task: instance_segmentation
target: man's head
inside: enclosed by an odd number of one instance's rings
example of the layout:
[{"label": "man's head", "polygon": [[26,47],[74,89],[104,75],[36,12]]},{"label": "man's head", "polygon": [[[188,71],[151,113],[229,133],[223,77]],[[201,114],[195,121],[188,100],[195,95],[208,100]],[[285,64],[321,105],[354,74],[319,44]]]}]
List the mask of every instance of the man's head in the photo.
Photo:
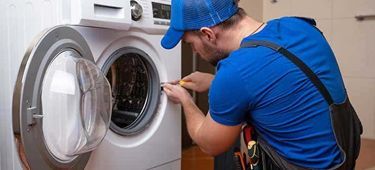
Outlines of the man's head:
[{"label": "man's head", "polygon": [[203,59],[204,59],[215,65],[221,59],[228,55],[230,51],[227,51],[222,48],[218,47],[218,43],[221,39],[220,33],[229,29],[245,16],[245,12],[241,9],[238,8],[237,4],[238,0],[172,0],[172,12],[171,25],[168,31],[163,38],[161,43],[164,48],[170,49],[176,46],[181,39],[190,44],[195,52],[199,53]]},{"label": "man's head", "polygon": [[247,14],[240,8],[237,13],[225,21],[219,24],[212,27],[203,27],[199,30],[193,31],[186,31],[182,39],[185,43],[189,44],[194,52],[198,53],[202,58],[210,63],[215,66],[216,66],[218,62],[222,59],[227,57],[232,50],[231,47],[231,42],[233,31],[237,31],[237,29],[233,29]]},{"label": "man's head", "polygon": [[181,39],[184,33],[187,31],[199,30],[203,27],[211,27],[216,25],[226,20],[235,14],[238,10],[237,0],[172,0],[171,15],[171,25],[163,39],[161,43],[164,48],[170,49],[176,46]]}]

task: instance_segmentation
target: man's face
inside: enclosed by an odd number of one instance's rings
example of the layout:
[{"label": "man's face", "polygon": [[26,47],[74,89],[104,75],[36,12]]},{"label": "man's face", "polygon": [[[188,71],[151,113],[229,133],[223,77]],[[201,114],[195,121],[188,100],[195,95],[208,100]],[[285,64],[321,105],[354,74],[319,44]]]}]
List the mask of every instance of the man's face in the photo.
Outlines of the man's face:
[{"label": "man's face", "polygon": [[188,43],[191,47],[193,51],[193,53],[198,53],[202,59],[206,61],[215,66],[216,66],[218,62],[222,59],[227,57],[230,54],[227,52],[225,52],[217,47],[215,41],[211,41],[207,39],[202,35],[204,33],[200,33],[195,31],[187,31],[189,32],[185,32],[183,39],[184,42]]}]

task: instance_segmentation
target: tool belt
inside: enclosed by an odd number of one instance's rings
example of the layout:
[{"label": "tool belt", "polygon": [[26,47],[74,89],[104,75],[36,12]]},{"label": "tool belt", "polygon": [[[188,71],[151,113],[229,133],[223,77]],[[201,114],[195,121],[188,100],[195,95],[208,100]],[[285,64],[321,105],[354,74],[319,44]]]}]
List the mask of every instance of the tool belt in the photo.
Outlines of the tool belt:
[{"label": "tool belt", "polygon": [[[336,166],[329,168],[331,169],[350,170],[355,168],[355,163],[360,151],[360,136],[363,131],[362,125],[357,115],[348,98],[346,98],[345,102],[340,104],[335,104],[327,89],[314,72],[301,60],[292,53],[280,46],[271,42],[263,41],[249,41],[241,44],[241,48],[254,48],[261,46],[272,49],[280,53],[300,68],[320,92],[329,106],[331,120],[334,134],[338,147],[341,152],[343,162]],[[249,161],[244,160],[246,156],[238,157],[238,152],[236,152],[235,157],[236,160],[243,161],[237,166],[243,170],[253,169],[256,170],[260,169],[267,170],[276,170],[280,169],[295,170],[311,169],[309,168],[300,167],[289,162],[279,154],[261,138],[261,134],[257,134],[252,126],[249,124],[243,128],[243,132],[245,143],[247,144]],[[313,25],[315,24],[315,20],[303,18],[302,19]]]},{"label": "tool belt", "polygon": [[288,169],[286,170],[293,169],[306,169],[304,168],[295,166],[289,163],[275,151],[257,135],[254,129],[251,125],[247,124],[247,125],[243,127],[243,138],[247,148],[247,153],[239,154],[241,153],[239,149],[235,150],[234,155],[236,170],[275,170]]}]

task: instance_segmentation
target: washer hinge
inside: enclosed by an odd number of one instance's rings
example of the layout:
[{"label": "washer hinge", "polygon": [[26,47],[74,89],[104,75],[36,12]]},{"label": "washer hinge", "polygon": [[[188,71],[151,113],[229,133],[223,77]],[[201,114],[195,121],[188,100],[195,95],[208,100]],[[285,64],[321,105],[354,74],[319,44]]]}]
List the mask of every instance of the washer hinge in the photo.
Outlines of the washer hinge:
[{"label": "washer hinge", "polygon": [[35,119],[39,119],[43,118],[43,115],[42,114],[38,114],[38,108],[36,107],[31,107],[27,109],[27,120],[26,120],[28,125],[31,126],[35,124],[35,122],[36,124]]}]

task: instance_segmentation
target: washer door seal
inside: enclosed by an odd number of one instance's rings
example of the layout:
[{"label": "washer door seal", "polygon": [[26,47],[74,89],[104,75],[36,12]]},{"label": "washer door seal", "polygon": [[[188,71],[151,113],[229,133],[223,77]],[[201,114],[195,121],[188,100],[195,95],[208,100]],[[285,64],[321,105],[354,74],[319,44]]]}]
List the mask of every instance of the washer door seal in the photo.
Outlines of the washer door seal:
[{"label": "washer door seal", "polygon": [[[112,75],[107,79],[111,79],[113,91],[113,105],[112,119],[110,127],[111,130],[116,133],[123,136],[135,135],[140,133],[146,129],[151,124],[159,106],[161,93],[159,76],[157,68],[152,59],[147,53],[137,48],[128,46],[130,47],[124,47],[117,50],[111,55],[103,66],[102,71],[108,75]],[[125,121],[126,126],[120,124]],[[121,88],[117,88],[120,84]],[[141,103],[138,105],[133,103]]]}]

